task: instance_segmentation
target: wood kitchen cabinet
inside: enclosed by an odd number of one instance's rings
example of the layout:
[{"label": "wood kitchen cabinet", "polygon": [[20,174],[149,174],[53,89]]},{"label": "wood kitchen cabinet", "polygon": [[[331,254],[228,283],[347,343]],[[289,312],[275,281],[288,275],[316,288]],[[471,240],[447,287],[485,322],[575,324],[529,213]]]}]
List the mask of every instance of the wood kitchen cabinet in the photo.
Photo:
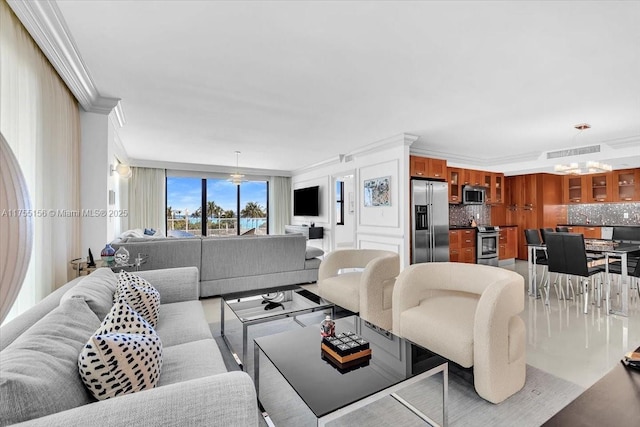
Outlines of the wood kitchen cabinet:
[{"label": "wood kitchen cabinet", "polygon": [[449,203],[454,204],[461,203],[462,201],[461,169],[457,168],[451,168],[447,168],[448,183],[449,199]]},{"label": "wood kitchen cabinet", "polygon": [[563,187],[563,200],[565,204],[584,203],[587,201],[587,180],[585,175],[565,175],[563,178],[564,182]]},{"label": "wood kitchen cabinet", "polygon": [[599,173],[597,174],[591,174],[586,176],[588,192],[588,202],[592,203],[597,202],[607,202],[612,201],[613,197],[612,182],[613,175],[610,173]]},{"label": "wood kitchen cabinet", "polygon": [[449,254],[450,262],[460,262],[460,255],[459,257],[460,249],[460,230],[449,230]]},{"label": "wood kitchen cabinet", "polygon": [[589,239],[601,239],[601,226],[568,226],[568,232],[572,233],[576,233],[583,234],[584,238]]},{"label": "wood kitchen cabinet", "polygon": [[511,227],[501,227],[499,234],[499,260],[504,260],[509,259],[516,258],[518,249],[518,227],[509,226]]},{"label": "wood kitchen cabinet", "polygon": [[617,170],[612,172],[612,186],[613,190],[612,199],[616,202],[640,201],[640,168],[636,169]]},{"label": "wood kitchen cabinet", "polygon": [[486,203],[492,205],[499,204],[503,204],[503,185],[504,175],[500,173],[489,172],[485,172],[483,175],[484,184],[483,185],[486,189]]},{"label": "wood kitchen cabinet", "polygon": [[476,263],[476,229],[457,229],[455,230],[449,230],[449,244],[450,262]]},{"label": "wood kitchen cabinet", "polygon": [[610,172],[596,173],[584,175],[566,175],[563,179],[563,204],[586,203],[620,202],[640,201],[640,168],[634,169],[617,170]]},{"label": "wood kitchen cabinet", "polygon": [[483,171],[468,169],[463,169],[463,184],[465,185],[478,186],[482,186],[483,178],[484,180],[484,175]]},{"label": "wood kitchen cabinet", "polygon": [[503,202],[504,178],[504,174],[500,173],[494,173],[492,176],[492,192],[493,204],[502,204]]},{"label": "wood kitchen cabinet", "polygon": [[447,171],[446,160],[442,159],[438,159],[416,156],[410,156],[410,176],[413,177],[432,178],[437,179],[446,179]]},{"label": "wood kitchen cabinet", "polygon": [[506,178],[506,184],[509,188],[506,193],[509,198],[508,207],[505,221],[518,227],[517,244],[517,258],[527,260],[527,248],[523,230],[530,229],[537,229],[545,227],[554,227],[566,219],[566,213],[562,216],[563,177],[558,175],[541,173],[513,176]]}]

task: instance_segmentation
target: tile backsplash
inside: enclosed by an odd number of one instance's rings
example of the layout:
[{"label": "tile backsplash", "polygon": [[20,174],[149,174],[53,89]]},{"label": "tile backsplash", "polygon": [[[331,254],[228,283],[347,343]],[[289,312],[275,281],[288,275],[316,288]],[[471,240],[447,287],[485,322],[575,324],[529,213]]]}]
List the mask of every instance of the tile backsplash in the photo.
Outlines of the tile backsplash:
[{"label": "tile backsplash", "polygon": [[[588,219],[590,224],[599,225],[640,225],[640,203],[603,203],[599,204],[577,204],[568,206],[567,215],[568,224],[586,224]],[[626,212],[627,218],[624,217]]]},{"label": "tile backsplash", "polygon": [[450,226],[465,226],[469,225],[471,218],[475,219],[478,225],[491,225],[491,209],[489,205],[461,205],[449,204],[449,222]]}]

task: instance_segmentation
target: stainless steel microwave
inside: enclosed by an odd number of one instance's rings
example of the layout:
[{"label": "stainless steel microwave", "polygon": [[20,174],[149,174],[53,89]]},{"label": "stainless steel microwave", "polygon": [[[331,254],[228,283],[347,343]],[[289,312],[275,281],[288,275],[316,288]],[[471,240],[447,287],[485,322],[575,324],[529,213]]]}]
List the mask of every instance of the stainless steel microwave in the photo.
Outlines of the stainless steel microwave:
[{"label": "stainless steel microwave", "polygon": [[463,204],[485,204],[486,189],[483,187],[467,186],[463,186]]}]

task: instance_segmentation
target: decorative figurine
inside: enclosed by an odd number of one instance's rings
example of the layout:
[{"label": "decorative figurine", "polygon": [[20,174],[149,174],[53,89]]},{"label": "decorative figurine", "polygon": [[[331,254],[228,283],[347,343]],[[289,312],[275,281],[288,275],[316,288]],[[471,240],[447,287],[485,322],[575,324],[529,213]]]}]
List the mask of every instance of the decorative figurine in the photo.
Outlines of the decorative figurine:
[{"label": "decorative figurine", "polygon": [[326,337],[331,337],[335,335],[335,322],[331,319],[329,315],[327,315],[325,319],[321,324],[321,336]]},{"label": "decorative figurine", "polygon": [[128,264],[130,256],[130,255],[127,249],[122,246],[115,252],[115,261],[116,265],[120,266],[124,266]]},{"label": "decorative figurine", "polygon": [[88,250],[88,258],[87,267],[92,267],[90,268],[96,267],[96,264],[90,248]]}]

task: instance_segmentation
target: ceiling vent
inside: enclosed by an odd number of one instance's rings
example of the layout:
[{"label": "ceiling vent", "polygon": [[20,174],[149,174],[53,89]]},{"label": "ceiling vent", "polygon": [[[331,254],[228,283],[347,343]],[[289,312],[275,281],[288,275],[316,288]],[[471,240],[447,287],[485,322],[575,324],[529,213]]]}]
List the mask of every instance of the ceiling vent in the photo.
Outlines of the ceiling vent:
[{"label": "ceiling vent", "polygon": [[587,154],[598,153],[601,151],[601,147],[598,143],[598,145],[594,145],[590,146],[576,148],[561,150],[551,152],[547,152],[547,159],[556,159],[558,158],[574,156]]}]

